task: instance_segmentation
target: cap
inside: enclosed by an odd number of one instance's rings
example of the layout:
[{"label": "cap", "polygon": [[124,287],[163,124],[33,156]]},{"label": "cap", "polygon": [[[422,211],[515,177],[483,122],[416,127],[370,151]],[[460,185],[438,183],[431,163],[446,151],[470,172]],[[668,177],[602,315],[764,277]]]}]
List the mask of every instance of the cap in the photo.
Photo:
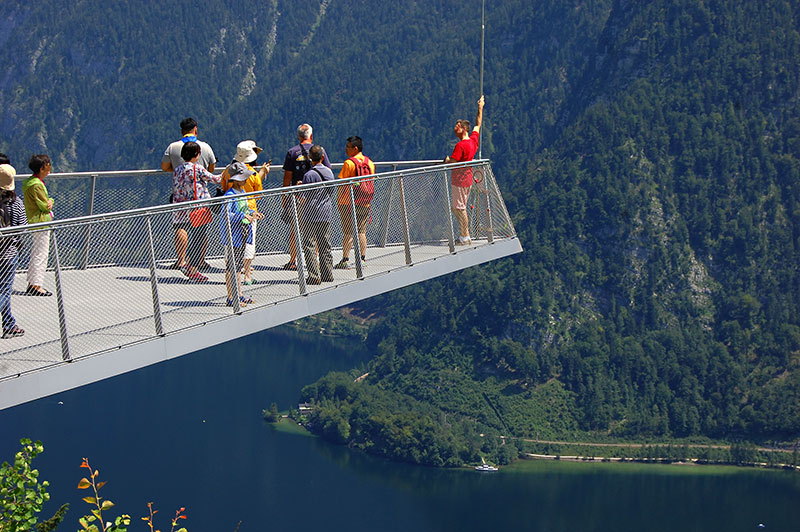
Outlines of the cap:
[{"label": "cap", "polygon": [[227,169],[228,171],[228,181],[245,181],[252,175],[256,173],[252,170],[251,170],[242,162],[237,161],[230,164]]}]

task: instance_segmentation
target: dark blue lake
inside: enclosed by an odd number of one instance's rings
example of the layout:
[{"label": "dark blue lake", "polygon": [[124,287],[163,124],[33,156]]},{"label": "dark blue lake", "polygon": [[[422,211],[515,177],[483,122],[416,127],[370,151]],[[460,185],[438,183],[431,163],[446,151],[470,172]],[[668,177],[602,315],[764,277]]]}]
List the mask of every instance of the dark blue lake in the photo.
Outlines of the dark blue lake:
[{"label": "dark blue lake", "polygon": [[70,512],[59,530],[76,530],[78,517],[88,508],[76,486],[84,471],[78,467],[85,456],[108,483],[101,492],[117,504],[112,515],[129,512],[135,520],[129,530],[147,530],[142,520],[149,500],[160,510],[160,529],[169,530],[169,518],[178,507],[186,506],[188,531],[233,532],[241,520],[240,531],[477,531],[500,530],[563,531],[800,531],[800,475],[789,472],[726,468],[537,462],[521,462],[492,474],[415,467],[378,460],[310,437],[278,430],[262,421],[261,411],[275,401],[283,411],[296,403],[300,388],[331,370],[355,367],[369,355],[340,342],[283,328],[263,333],[0,413],[0,461],[10,461],[22,436],[42,440],[46,449],[34,464],[51,483],[49,515],[63,502],[71,502]]}]

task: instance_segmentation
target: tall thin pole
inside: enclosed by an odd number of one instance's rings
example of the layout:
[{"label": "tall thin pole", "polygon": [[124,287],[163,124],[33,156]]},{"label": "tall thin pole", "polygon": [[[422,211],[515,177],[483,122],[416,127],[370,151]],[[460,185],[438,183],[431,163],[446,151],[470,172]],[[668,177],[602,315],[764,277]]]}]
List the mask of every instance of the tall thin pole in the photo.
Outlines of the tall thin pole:
[{"label": "tall thin pole", "polygon": [[[481,97],[484,93],[483,91],[484,81],[484,52],[485,30],[485,0],[482,0],[481,34],[481,48],[480,71],[480,93]],[[482,146],[483,142],[481,141],[479,144],[478,157],[482,160]]]}]

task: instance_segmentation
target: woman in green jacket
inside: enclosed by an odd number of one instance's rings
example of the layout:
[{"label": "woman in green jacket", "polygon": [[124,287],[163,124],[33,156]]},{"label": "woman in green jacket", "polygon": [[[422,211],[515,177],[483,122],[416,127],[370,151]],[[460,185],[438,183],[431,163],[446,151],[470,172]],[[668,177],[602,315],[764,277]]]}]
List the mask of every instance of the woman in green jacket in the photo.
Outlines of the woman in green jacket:
[{"label": "woman in green jacket", "polygon": [[[23,187],[24,203],[27,220],[29,224],[51,221],[53,201],[49,196],[42,179],[51,173],[51,160],[46,154],[38,154],[31,158],[28,165],[34,175],[23,181]],[[49,256],[49,230],[40,230],[33,233],[33,242],[27,276],[28,286],[24,294],[34,296],[49,296],[53,294],[42,287]]]}]

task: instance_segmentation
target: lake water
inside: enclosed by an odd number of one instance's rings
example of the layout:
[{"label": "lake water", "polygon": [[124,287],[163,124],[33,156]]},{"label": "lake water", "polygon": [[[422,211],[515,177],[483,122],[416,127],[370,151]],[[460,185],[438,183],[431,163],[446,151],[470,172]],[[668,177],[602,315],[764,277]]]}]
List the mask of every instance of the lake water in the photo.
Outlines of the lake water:
[{"label": "lake water", "polygon": [[76,530],[78,517],[88,508],[75,486],[85,470],[78,467],[85,456],[108,483],[101,493],[118,505],[112,510],[133,515],[132,531],[147,529],[138,518],[145,515],[149,500],[159,509],[160,529],[169,530],[169,518],[178,507],[186,506],[188,531],[233,532],[241,520],[239,531],[518,531],[800,531],[800,474],[776,471],[679,466],[521,462],[492,474],[424,468],[382,461],[311,437],[281,431],[262,421],[261,411],[275,401],[282,411],[295,404],[301,387],[331,370],[356,367],[367,355],[324,338],[283,329],[263,333],[0,413],[0,461],[11,460],[22,436],[42,440],[46,451],[33,463],[51,483],[49,517],[61,502],[71,502],[70,512],[59,530]]}]

